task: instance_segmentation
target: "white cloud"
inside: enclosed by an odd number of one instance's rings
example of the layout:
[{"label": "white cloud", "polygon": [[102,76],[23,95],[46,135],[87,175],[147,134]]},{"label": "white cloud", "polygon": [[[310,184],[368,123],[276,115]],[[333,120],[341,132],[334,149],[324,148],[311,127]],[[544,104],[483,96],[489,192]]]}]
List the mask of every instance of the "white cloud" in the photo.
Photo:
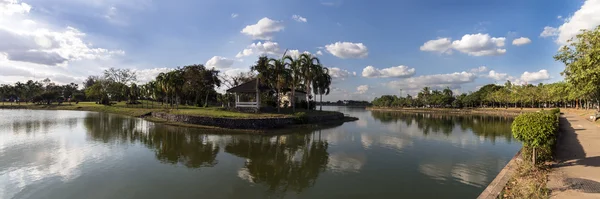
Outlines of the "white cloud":
[{"label": "white cloud", "polygon": [[509,80],[515,84],[520,85],[526,83],[534,83],[549,79],[551,78],[547,70],[543,69],[537,72],[525,72],[519,77],[518,78],[507,74],[508,73],[500,73],[493,70],[490,71],[486,77],[497,81],[505,81]]},{"label": "white cloud", "polygon": [[2,0],[4,1],[0,1],[0,15],[7,15],[9,16],[15,14],[20,14],[29,13],[31,9],[30,5],[26,3],[20,3],[19,4],[17,0]]},{"label": "white cloud", "polygon": [[236,58],[240,58],[245,57],[256,54],[268,54],[275,55],[280,53],[280,51],[279,44],[276,42],[266,41],[264,42],[265,43],[261,42],[254,43],[250,45],[245,49],[240,52],[236,55]]},{"label": "white cloud", "polygon": [[305,23],[307,22],[307,19],[299,15],[294,15],[293,14],[292,19],[298,22]]},{"label": "white cloud", "polygon": [[583,4],[580,9],[575,12],[570,18],[566,19],[564,24],[561,25],[558,29],[558,36],[556,40],[557,44],[566,44],[568,40],[574,37],[579,34],[581,29],[586,29],[590,30],[596,28],[600,23],[600,0],[586,0]]},{"label": "white cloud", "polygon": [[325,46],[325,49],[330,53],[337,57],[344,59],[353,58],[366,58],[368,55],[368,50],[366,46],[362,43],[340,42],[335,42],[337,43],[330,44]]},{"label": "white cloud", "polygon": [[415,69],[402,65],[399,66],[381,69],[378,69],[372,66],[368,66],[363,69],[362,74],[363,77],[376,78],[385,78],[389,77],[402,78],[410,77],[414,75],[415,73]]},{"label": "white cloud", "polygon": [[414,77],[407,78],[389,82],[385,85],[393,89],[402,89],[407,92],[415,94],[421,89],[426,86],[432,89],[443,89],[447,87],[451,89],[455,89],[460,88],[462,84],[474,82],[477,77],[477,75],[473,73],[462,71],[464,72],[458,72],[446,74],[440,74],[426,75]]},{"label": "white cloud", "polygon": [[546,37],[557,36],[559,33],[558,29],[553,27],[545,26],[541,34],[539,35],[542,37]]},{"label": "white cloud", "polygon": [[501,55],[506,53],[506,49],[502,48],[505,44],[505,37],[492,37],[488,34],[477,33],[479,34],[467,34],[463,36],[460,40],[456,40],[451,42],[451,38],[440,38],[435,40],[431,40],[424,43],[420,48],[421,51],[440,52],[438,53],[452,54],[453,49],[466,54],[473,56],[486,56]]},{"label": "white cloud", "polygon": [[173,69],[169,68],[163,68],[165,67],[161,68],[143,69],[134,69],[133,71],[136,73],[137,77],[137,82],[143,84],[153,80],[161,73],[165,73],[170,71]]},{"label": "white cloud", "polygon": [[357,94],[362,94],[366,93],[369,89],[369,86],[367,85],[361,85],[356,88],[357,92]]},{"label": "white cloud", "polygon": [[236,13],[232,13],[231,16],[231,18],[236,18],[240,15]]},{"label": "white cloud", "polygon": [[320,50],[319,49],[316,53],[316,55],[320,55],[319,56],[323,55],[322,51]]},{"label": "white cloud", "polygon": [[499,73],[493,70],[489,71],[489,72],[487,77],[492,79],[500,81],[507,80],[508,76],[509,78],[508,74],[504,73]]},{"label": "white cloud", "polygon": [[311,53],[307,51],[301,52],[298,50],[288,50],[286,55],[290,55],[292,58],[297,59],[299,56],[300,58],[300,55],[304,54],[308,54],[310,55]]},{"label": "white cloud", "polygon": [[438,38],[440,39],[432,40],[428,41],[423,44],[420,48],[421,51],[427,51],[443,53],[450,54],[452,53],[451,47],[452,49],[452,43],[450,39],[451,38]]},{"label": "white cloud", "polygon": [[350,72],[350,71],[335,67],[331,67],[330,69],[329,67],[329,74],[334,80],[338,79],[343,80],[348,77],[354,76],[357,74],[354,72]]},{"label": "white cloud", "polygon": [[210,69],[211,68],[221,69],[228,68],[232,66],[234,62],[234,60],[219,56],[213,56],[212,58],[208,60],[205,64],[206,67]]},{"label": "white cloud", "polygon": [[519,46],[531,43],[531,40],[529,38],[523,37],[519,37],[521,38],[514,39],[512,43],[512,45]]},{"label": "white cloud", "polygon": [[537,72],[527,72],[527,71],[522,74],[520,80],[530,83],[531,82],[537,82],[550,79],[550,76],[547,70],[543,69]]},{"label": "white cloud", "polygon": [[562,19],[562,16],[560,15],[556,17],[558,18],[556,19]]},{"label": "white cloud", "polygon": [[90,42],[84,40],[86,34],[73,27],[59,28],[40,20],[34,19],[29,14],[31,7],[25,3],[21,3],[17,0],[4,0],[0,2],[0,42],[0,53],[5,55],[7,59],[14,62],[39,64],[45,66],[68,66],[69,62],[83,60],[107,59],[117,55],[124,55],[124,51],[120,50],[110,50],[102,48],[93,48]]},{"label": "white cloud", "polygon": [[489,36],[489,34],[483,34],[480,33],[476,34],[468,34],[463,36],[461,40],[456,40],[452,42],[453,48],[461,52],[474,56],[482,56],[501,55],[506,53],[506,49],[500,48],[504,46],[505,38],[503,37],[497,37],[499,38]]},{"label": "white cloud", "polygon": [[474,68],[469,71],[472,73],[480,73],[487,72],[489,69],[485,66],[479,66],[481,67]]},{"label": "white cloud", "polygon": [[257,24],[249,25],[244,28],[241,32],[242,33],[250,36],[254,39],[267,40],[272,40],[273,38],[273,34],[280,31],[284,30],[284,26],[282,22],[269,19],[269,18],[265,17],[258,21]]}]

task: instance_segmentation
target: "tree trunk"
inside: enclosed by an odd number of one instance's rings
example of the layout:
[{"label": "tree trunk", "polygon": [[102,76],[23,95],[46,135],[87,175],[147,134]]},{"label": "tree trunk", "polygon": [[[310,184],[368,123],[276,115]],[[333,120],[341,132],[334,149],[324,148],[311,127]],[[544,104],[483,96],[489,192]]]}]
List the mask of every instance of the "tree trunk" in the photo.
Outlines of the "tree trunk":
[{"label": "tree trunk", "polygon": [[277,100],[277,112],[280,113],[281,102],[280,95],[280,90],[278,87],[277,92],[277,98],[276,96]]},{"label": "tree trunk", "polygon": [[308,110],[310,110],[310,81],[307,81],[306,92],[307,109]]},{"label": "tree trunk", "polygon": [[322,100],[322,94],[320,94],[320,111],[322,111],[322,105],[323,107]]},{"label": "tree trunk", "polygon": [[296,89],[295,85],[296,86],[294,82],[292,85],[292,92],[291,90],[292,94],[291,93],[292,98],[290,100],[293,112],[295,112],[295,93]]},{"label": "tree trunk", "polygon": [[204,106],[204,107],[208,107],[208,101],[209,93],[208,90],[205,97]]},{"label": "tree trunk", "polygon": [[536,164],[536,152],[535,147],[533,147],[532,160],[534,167]]}]

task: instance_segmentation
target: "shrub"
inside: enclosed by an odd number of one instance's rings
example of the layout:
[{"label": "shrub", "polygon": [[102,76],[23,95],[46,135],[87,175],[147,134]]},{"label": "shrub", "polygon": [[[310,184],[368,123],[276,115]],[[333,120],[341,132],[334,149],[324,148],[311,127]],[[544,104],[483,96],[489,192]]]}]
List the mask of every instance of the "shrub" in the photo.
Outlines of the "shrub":
[{"label": "shrub", "polygon": [[[542,161],[549,160],[552,156],[552,150],[555,142],[558,129],[558,115],[546,112],[538,112],[536,113],[524,113],[515,118],[512,124],[512,133],[515,138],[523,143],[524,147],[524,151],[523,155],[526,157],[533,155],[532,159],[535,165],[536,160],[540,160]],[[531,153],[528,152],[532,149]]]},{"label": "shrub", "polygon": [[553,114],[560,114],[560,109],[558,108],[553,108],[555,109],[551,109],[550,112]]},{"label": "shrub", "polygon": [[306,113],[304,112],[296,112],[294,115],[294,119],[296,122],[296,123],[300,124],[304,124],[308,122],[308,117]]}]

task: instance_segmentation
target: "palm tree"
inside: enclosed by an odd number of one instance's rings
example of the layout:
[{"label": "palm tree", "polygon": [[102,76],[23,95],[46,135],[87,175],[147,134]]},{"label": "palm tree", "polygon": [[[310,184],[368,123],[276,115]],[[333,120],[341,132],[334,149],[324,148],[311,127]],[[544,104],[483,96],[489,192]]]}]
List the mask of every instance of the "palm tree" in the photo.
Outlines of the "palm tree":
[{"label": "palm tree", "polygon": [[286,63],[286,65],[290,74],[291,92],[291,102],[293,112],[295,112],[295,103],[296,105],[295,99],[296,101],[295,95],[296,89],[301,83],[302,78],[301,67],[302,61],[299,56],[299,58],[295,59],[291,56],[288,56],[290,55],[284,57],[285,60],[289,60],[289,63]]},{"label": "palm tree", "polygon": [[170,101],[171,107],[175,106],[177,110],[178,108],[179,102],[179,98],[185,79],[184,81],[183,75],[181,70],[176,70],[168,72],[163,76],[165,77],[161,79],[161,84],[163,88],[167,94],[168,97],[169,95],[171,99]]},{"label": "palm tree", "polygon": [[316,57],[315,57],[310,54],[302,54],[299,59],[301,59],[301,64],[300,71],[302,75],[305,88],[305,92],[307,93],[306,99],[307,103],[307,109],[310,109],[310,105],[311,89],[312,81],[314,78],[319,66],[320,66],[320,60]]},{"label": "palm tree", "polygon": [[286,83],[290,78],[290,74],[283,59],[275,59],[271,58],[270,60],[269,58],[269,69],[274,75],[275,80],[274,85],[276,90],[277,108],[278,112],[280,112],[281,102],[280,98],[281,90],[286,87]]},{"label": "palm tree", "polygon": [[157,96],[159,92],[156,90],[158,90],[156,81],[151,81],[147,83],[148,90],[148,94],[150,98],[152,104],[152,108],[153,108],[153,104],[154,100],[158,99]]},{"label": "palm tree", "polygon": [[329,69],[326,67],[322,67],[320,66],[318,67],[322,69],[316,71],[317,73],[315,78],[313,82],[314,94],[316,95],[320,95],[320,102],[321,104],[320,111],[322,111],[322,96],[323,94],[328,95],[330,91],[330,87],[332,80],[331,76],[329,74]]},{"label": "palm tree", "polygon": [[430,88],[428,87],[424,87],[420,93],[418,93],[418,98],[422,98],[423,100],[425,105],[427,106],[428,104],[429,97],[431,93]]}]

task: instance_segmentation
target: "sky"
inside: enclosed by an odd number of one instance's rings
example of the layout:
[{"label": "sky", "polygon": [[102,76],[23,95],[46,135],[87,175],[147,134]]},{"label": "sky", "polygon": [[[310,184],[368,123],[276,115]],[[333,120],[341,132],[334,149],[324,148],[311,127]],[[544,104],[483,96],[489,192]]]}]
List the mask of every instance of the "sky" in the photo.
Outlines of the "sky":
[{"label": "sky", "polygon": [[248,70],[261,54],[280,58],[285,50],[293,56],[308,52],[318,57],[329,70],[333,80],[331,94],[322,97],[324,101],[350,99],[367,101],[384,94],[401,95],[414,94],[426,86],[436,89],[450,88],[457,93],[475,91],[483,85],[493,83],[502,84],[508,80],[517,84],[549,83],[564,80],[560,73],[565,66],[552,58],[559,48],[582,29],[592,29],[600,24],[600,0],[413,0],[383,1],[349,0],[162,0],[0,0],[0,84],[48,78],[58,83],[81,83],[89,75],[99,75],[107,68],[129,68],[137,72],[139,83],[147,82],[160,73],[180,66],[199,64],[220,70],[222,74],[232,75]]}]

